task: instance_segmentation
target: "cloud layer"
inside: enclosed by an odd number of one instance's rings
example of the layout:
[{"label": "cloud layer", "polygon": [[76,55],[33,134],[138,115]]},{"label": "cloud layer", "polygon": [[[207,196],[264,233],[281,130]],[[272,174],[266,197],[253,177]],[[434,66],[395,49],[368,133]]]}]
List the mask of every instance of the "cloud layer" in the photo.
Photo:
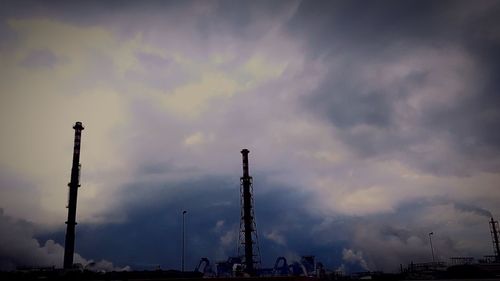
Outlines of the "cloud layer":
[{"label": "cloud layer", "polygon": [[[13,243],[27,250],[1,248],[2,265],[56,263],[62,241],[74,121],[82,121],[85,127],[82,138],[82,187],[79,191],[77,245],[82,256],[143,268],[156,264],[168,268],[179,267],[179,211],[187,208],[193,229],[189,241],[189,266],[205,255],[218,260],[234,253],[239,222],[239,177],[241,173],[241,148],[250,148],[250,170],[255,179],[256,215],[264,261],[271,265],[275,256],[317,255],[330,268],[395,270],[401,263],[429,260],[427,233],[434,231],[439,256],[444,260],[451,255],[489,255],[487,215],[498,215],[500,170],[498,74],[500,39],[497,16],[500,6],[495,0],[476,3],[465,1],[388,1],[382,4],[362,1],[250,1],[236,4],[232,1],[193,1],[105,3],[90,1],[78,3],[27,2],[29,9],[23,4],[4,2],[0,18],[0,128],[3,132],[0,150],[0,205],[9,216],[1,219],[16,226],[18,219],[44,227],[43,233],[34,233],[31,227],[17,227],[23,240]],[[36,239],[54,241],[41,246]],[[31,250],[41,257],[29,260]],[[380,255],[389,249],[392,255]]]},{"label": "cloud layer", "polygon": [[[47,240],[43,245],[35,238],[36,233],[40,231],[37,226],[29,222],[21,220],[17,220],[4,214],[3,209],[0,209],[0,225],[2,230],[0,233],[0,270],[5,271],[10,271],[14,270],[18,267],[28,266],[55,267],[61,268],[63,261],[64,247],[53,240]],[[74,257],[74,264],[80,264],[89,270],[98,271],[116,271],[131,270],[128,266],[122,268],[116,267],[111,262],[104,260],[96,262],[82,258],[77,252]]]}]

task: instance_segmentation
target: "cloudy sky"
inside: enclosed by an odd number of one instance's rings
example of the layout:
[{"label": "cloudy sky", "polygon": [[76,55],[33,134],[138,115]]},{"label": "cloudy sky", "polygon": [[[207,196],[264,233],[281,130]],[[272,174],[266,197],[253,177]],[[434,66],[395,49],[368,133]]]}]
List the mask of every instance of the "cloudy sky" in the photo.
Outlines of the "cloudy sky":
[{"label": "cloudy sky", "polygon": [[315,255],[330,269],[395,271],[401,263],[431,261],[428,232],[432,232],[437,257],[444,262],[451,256],[472,256],[478,258],[493,253],[487,219],[500,216],[500,83],[500,1],[202,1],[0,1],[0,269],[11,269],[18,265],[62,265],[67,199],[75,121],[81,121],[85,128],[82,137],[82,171],[77,210],[76,262],[96,261],[106,268],[180,268],[182,210],[187,210],[187,268],[194,268],[201,256],[216,262],[236,253],[239,218],[239,178],[241,174],[241,148],[250,149],[250,173],[254,177],[255,209],[263,266],[272,266],[277,256]]}]

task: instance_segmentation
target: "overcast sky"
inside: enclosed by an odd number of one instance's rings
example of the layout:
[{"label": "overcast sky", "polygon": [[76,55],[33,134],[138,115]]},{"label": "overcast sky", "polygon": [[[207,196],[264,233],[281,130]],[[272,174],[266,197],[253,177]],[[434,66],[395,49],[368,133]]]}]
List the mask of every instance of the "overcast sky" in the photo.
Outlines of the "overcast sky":
[{"label": "overcast sky", "polygon": [[330,269],[396,271],[401,263],[431,261],[428,232],[432,232],[437,257],[444,262],[451,256],[480,256],[493,254],[488,224],[489,216],[500,217],[500,27],[500,1],[198,1],[0,1],[0,269],[11,269],[18,265],[62,265],[68,188],[75,121],[83,122],[81,158],[82,172],[77,211],[76,261],[84,264],[94,260],[105,268],[180,268],[181,210],[187,210],[187,268],[194,268],[201,256],[216,261],[235,255],[239,222],[239,183],[242,147],[250,150],[250,173],[254,177],[255,209],[263,266],[272,266],[277,256],[286,256],[291,260],[302,255],[315,255]]}]

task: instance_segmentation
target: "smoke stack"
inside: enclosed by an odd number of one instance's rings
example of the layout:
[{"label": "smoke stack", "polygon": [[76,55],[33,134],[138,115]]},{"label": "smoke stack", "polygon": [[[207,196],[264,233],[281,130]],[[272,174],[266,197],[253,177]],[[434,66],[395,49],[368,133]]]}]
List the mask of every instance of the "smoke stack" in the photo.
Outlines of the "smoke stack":
[{"label": "smoke stack", "polygon": [[500,253],[499,238],[499,234],[498,229],[499,231],[499,226],[498,221],[495,221],[492,217],[489,223],[490,225],[490,230],[491,232],[493,245],[494,249],[494,253],[496,261],[500,261]]},{"label": "smoke stack", "polygon": [[[240,229],[240,245],[244,245],[244,260],[245,270],[249,275],[254,276],[255,274],[255,264],[259,262],[253,257],[257,257],[260,255],[254,255],[253,245],[256,244],[258,251],[258,240],[255,221],[254,219],[253,202],[252,194],[253,190],[252,183],[252,178],[249,174],[249,169],[248,158],[249,150],[244,149],[240,152],[242,153],[243,167],[243,175],[240,179],[241,203],[242,203]],[[255,235],[255,242],[253,238]]]},{"label": "smoke stack", "polygon": [[242,153],[242,158],[243,166],[242,164],[243,170],[243,177],[241,178],[249,178],[249,166],[248,157],[249,151],[248,149],[244,149],[240,152]]},{"label": "smoke stack", "polygon": [[73,128],[75,131],[74,145],[73,158],[70,183],[68,184],[69,188],[68,207],[68,215],[66,223],[67,227],[65,240],[64,263],[64,269],[68,269],[72,268],[73,264],[75,241],[76,212],[78,187],[80,187],[79,181],[80,173],[80,155],[81,137],[81,133],[84,128],[81,122],[77,122]]}]

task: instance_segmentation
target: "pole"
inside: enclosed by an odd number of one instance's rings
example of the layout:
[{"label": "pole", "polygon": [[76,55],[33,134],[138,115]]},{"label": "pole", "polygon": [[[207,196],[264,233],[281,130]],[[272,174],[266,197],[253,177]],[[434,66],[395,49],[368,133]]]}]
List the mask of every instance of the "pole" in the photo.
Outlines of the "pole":
[{"label": "pole", "polygon": [[434,264],[435,262],[435,258],[433,249],[432,240],[432,235],[435,233],[431,232],[430,231],[429,236],[430,244],[432,256],[432,260]]},{"label": "pole", "polygon": [[187,212],[185,209],[182,213],[182,263],[181,268],[182,266],[182,272],[186,271],[185,270],[185,215]]}]

